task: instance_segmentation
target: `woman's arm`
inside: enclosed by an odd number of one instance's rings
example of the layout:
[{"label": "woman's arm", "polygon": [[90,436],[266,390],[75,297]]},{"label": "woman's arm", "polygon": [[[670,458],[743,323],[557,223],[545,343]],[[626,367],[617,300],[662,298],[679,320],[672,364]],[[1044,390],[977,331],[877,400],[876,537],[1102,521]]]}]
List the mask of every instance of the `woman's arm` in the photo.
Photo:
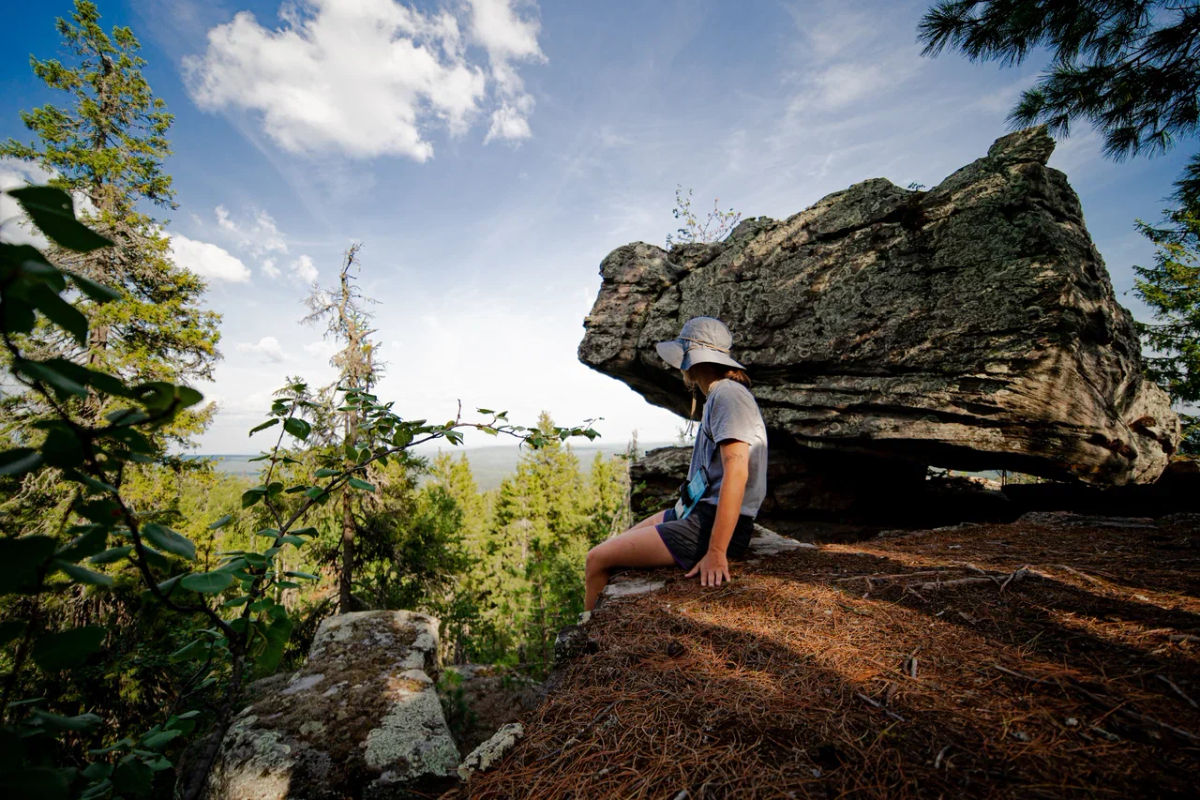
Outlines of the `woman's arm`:
[{"label": "woman's arm", "polygon": [[726,440],[719,444],[723,471],[721,487],[713,526],[707,552],[685,577],[691,577],[699,573],[702,586],[719,586],[723,580],[728,581],[730,577],[726,552],[739,517],[749,473],[749,443],[736,440]]}]

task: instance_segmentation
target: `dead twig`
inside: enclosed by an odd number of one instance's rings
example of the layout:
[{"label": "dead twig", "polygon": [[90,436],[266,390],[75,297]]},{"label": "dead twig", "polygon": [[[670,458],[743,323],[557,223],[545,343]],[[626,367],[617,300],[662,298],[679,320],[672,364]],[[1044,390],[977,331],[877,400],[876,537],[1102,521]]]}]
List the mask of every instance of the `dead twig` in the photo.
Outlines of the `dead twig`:
[{"label": "dead twig", "polygon": [[885,707],[882,703],[862,693],[854,692],[855,696],[872,706],[882,711],[888,716],[900,722],[906,721],[902,716]]},{"label": "dead twig", "polygon": [[896,580],[941,574],[942,570],[925,570],[921,571],[908,573],[879,573],[868,575],[858,575],[835,579],[832,583],[840,583],[858,580],[865,580],[869,583],[886,582]]},{"label": "dead twig", "polygon": [[923,591],[933,591],[945,588],[992,583],[996,585],[1003,591],[1010,583],[1018,582],[1030,577],[1036,577],[1035,573],[1027,567],[1022,567],[1007,575],[988,575],[981,577],[972,577],[943,581],[928,582],[920,584],[917,588]]},{"label": "dead twig", "polygon": [[1200,708],[1196,701],[1189,696],[1178,686],[1164,675],[1156,674],[1155,677],[1166,684],[1181,698],[1194,708]]}]

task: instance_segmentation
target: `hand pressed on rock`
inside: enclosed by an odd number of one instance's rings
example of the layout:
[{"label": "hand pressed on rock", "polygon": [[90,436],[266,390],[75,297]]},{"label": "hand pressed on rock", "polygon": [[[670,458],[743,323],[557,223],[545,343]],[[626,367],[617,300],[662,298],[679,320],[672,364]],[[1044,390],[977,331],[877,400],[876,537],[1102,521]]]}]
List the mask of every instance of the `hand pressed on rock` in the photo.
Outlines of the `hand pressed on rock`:
[{"label": "hand pressed on rock", "polygon": [[684,576],[688,578],[695,576],[699,572],[702,586],[720,586],[723,580],[727,582],[731,580],[727,559],[724,553],[710,551]]}]

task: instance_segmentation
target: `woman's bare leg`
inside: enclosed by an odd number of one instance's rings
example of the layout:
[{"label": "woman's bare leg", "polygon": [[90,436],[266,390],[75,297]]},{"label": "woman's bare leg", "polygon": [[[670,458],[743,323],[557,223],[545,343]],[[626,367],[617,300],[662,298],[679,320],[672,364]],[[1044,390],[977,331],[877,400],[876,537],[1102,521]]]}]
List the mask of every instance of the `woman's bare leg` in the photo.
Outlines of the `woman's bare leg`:
[{"label": "woman's bare leg", "polygon": [[592,548],[587,555],[585,570],[585,611],[593,610],[601,592],[607,584],[610,570],[615,567],[639,567],[668,566],[676,563],[654,526],[662,521],[663,511],[644,519],[634,527]]}]

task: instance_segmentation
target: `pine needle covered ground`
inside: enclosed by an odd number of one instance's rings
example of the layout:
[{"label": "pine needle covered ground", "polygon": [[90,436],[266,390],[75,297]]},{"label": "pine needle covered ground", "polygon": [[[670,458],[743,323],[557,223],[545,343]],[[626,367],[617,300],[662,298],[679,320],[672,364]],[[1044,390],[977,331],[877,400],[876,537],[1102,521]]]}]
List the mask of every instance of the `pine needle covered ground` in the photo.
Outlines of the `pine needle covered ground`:
[{"label": "pine needle covered ground", "polygon": [[853,545],[826,545],[741,565],[733,582],[714,591],[665,569],[666,588],[656,593],[607,602],[586,627],[600,649],[566,665],[557,688],[525,720],[527,736],[498,766],[451,794],[471,798],[934,797],[1194,797],[1200,754],[1200,515],[1178,516],[1154,522],[1040,514],[1009,525],[978,525],[889,536]]}]

